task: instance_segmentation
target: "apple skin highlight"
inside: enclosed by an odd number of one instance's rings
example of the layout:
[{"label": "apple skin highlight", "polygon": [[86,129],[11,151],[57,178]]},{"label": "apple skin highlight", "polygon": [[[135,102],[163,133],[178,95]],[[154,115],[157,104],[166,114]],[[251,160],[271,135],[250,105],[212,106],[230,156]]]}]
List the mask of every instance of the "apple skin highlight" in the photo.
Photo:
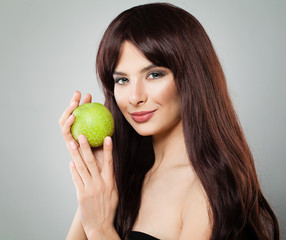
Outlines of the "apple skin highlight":
[{"label": "apple skin highlight", "polygon": [[98,147],[102,145],[105,137],[108,136],[112,137],[114,130],[114,120],[112,115],[108,109],[103,105],[99,103],[87,103],[79,106],[72,112],[75,116],[75,120],[71,128],[71,134],[78,143],[78,136],[82,134],[86,137],[88,142],[91,147]]}]

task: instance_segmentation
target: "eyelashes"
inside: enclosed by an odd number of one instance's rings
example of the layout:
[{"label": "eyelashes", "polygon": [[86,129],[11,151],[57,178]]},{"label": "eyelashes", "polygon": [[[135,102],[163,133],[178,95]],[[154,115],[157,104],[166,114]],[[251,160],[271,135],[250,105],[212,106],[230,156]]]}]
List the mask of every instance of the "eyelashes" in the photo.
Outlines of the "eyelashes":
[{"label": "eyelashes", "polygon": [[114,81],[115,84],[123,85],[129,82],[130,81],[126,78],[115,78]]},{"label": "eyelashes", "polygon": [[161,77],[165,75],[163,72],[153,72],[148,75],[148,79],[156,79]]},{"label": "eyelashes", "polygon": [[[152,72],[148,74],[147,73],[146,79],[157,79],[162,77],[166,75],[166,73],[162,71],[154,71]],[[114,83],[116,84],[123,85],[127,84],[129,82],[128,78],[124,77],[118,77],[114,79]]]}]

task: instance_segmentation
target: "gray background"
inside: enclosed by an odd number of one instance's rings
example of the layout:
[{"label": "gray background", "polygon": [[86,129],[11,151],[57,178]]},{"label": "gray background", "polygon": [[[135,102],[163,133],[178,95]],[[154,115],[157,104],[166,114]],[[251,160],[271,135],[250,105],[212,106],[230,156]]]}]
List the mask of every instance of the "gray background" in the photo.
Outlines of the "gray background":
[{"label": "gray background", "polygon": [[[75,190],[68,168],[70,157],[58,127],[58,120],[76,90],[92,94],[94,101],[103,102],[103,96],[97,82],[94,67],[96,52],[101,37],[105,29],[112,19],[122,11],[135,5],[152,1],[121,1],[111,0],[99,1],[51,0],[47,1],[17,0],[0,0],[0,7],[0,102],[1,106],[0,143],[0,239],[64,239],[68,230],[77,206]],[[286,134],[285,128],[286,114],[285,80],[286,6],[285,1],[239,0],[241,1],[205,0],[174,0],[170,2],[190,11],[204,26],[212,41],[223,66],[227,79],[230,93],[255,159],[258,174],[263,191],[279,218],[282,231],[286,230],[285,164]]]}]

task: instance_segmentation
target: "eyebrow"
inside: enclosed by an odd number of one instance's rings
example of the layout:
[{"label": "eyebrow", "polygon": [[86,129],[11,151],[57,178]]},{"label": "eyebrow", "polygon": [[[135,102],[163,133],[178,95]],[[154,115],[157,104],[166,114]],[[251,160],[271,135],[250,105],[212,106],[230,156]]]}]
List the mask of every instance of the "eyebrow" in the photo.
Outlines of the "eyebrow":
[{"label": "eyebrow", "polygon": [[[151,64],[146,67],[140,70],[140,73],[143,73],[151,69],[158,67],[159,66],[153,65],[155,64]],[[127,74],[123,72],[114,71],[113,75],[127,76]]]}]

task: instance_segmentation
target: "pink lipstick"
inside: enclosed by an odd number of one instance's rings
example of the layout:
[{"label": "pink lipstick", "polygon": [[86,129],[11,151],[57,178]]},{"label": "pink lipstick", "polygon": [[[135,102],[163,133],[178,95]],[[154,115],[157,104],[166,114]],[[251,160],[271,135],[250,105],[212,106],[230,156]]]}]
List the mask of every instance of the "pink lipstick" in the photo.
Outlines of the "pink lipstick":
[{"label": "pink lipstick", "polygon": [[135,112],[131,113],[131,116],[133,120],[139,123],[142,123],[148,121],[154,114],[156,110],[152,111],[147,111]]}]

